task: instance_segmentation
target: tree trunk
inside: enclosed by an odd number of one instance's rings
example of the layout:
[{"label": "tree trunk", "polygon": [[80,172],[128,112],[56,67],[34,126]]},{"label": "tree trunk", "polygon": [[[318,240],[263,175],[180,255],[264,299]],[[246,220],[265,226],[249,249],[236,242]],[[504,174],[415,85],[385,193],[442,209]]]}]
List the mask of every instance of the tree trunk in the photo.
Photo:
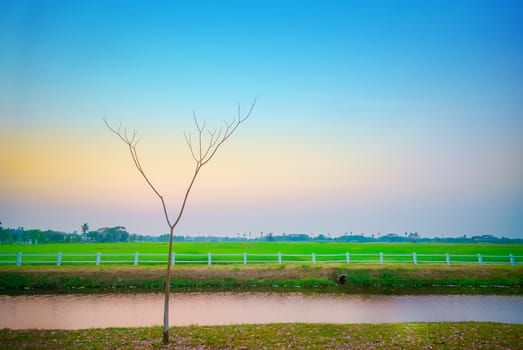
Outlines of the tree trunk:
[{"label": "tree trunk", "polygon": [[173,225],[170,229],[169,249],[167,261],[167,270],[165,286],[165,290],[164,313],[164,318],[163,341],[164,345],[169,343],[169,303],[170,289],[171,267],[172,251],[173,237],[173,233],[174,229]]}]

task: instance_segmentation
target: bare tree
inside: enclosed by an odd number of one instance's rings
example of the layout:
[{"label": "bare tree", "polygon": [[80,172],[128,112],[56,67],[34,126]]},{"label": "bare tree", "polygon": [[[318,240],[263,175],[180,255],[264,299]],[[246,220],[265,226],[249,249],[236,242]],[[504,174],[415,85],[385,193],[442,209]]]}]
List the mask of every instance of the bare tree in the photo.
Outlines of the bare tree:
[{"label": "bare tree", "polygon": [[136,147],[139,141],[136,130],[130,136],[125,129],[121,130],[121,125],[116,129],[110,125],[106,118],[103,119],[108,129],[122,140],[128,147],[134,164],[148,185],[161,202],[165,219],[170,231],[169,246],[165,287],[164,317],[163,341],[166,345],[169,341],[169,304],[172,250],[174,230],[181,218],[183,213],[191,190],[200,171],[214,156],[223,144],[236,131],[238,127],[250,117],[256,103],[256,98],[255,98],[246,114],[242,115],[240,104],[237,105],[237,115],[229,122],[225,121],[221,127],[213,130],[206,130],[206,122],[200,123],[197,118],[193,110],[193,117],[196,128],[196,139],[194,142],[190,134],[185,133],[185,139],[195,164],[194,173],[185,193],[182,204],[174,221],[170,219],[163,196],[152,183],[146,174],[140,162]]}]

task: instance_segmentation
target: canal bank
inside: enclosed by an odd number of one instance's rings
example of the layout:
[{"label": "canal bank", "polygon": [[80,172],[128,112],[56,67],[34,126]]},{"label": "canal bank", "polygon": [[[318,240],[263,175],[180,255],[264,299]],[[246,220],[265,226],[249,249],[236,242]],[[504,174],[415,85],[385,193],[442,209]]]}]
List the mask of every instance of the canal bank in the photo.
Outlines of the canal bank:
[{"label": "canal bank", "polygon": [[[173,268],[171,281],[174,292],[215,291],[262,292],[272,291],[285,292],[321,292],[351,294],[478,294],[522,295],[523,275],[523,266],[502,266],[492,265],[486,266],[456,265],[452,266],[430,265],[417,266],[407,265],[384,266],[378,265],[303,265],[260,265],[256,266],[226,265],[208,267],[194,266]],[[77,293],[106,293],[135,291],[156,292],[163,289],[166,271],[161,267],[126,267],[120,266],[102,267],[38,267],[0,268],[0,294]]]},{"label": "canal bank", "polygon": [[162,327],[131,328],[87,329],[70,331],[60,330],[20,330],[0,329],[0,345],[5,349],[38,349],[51,348],[68,350],[99,349],[165,349],[169,348],[184,349],[353,349],[515,349],[521,348],[523,326],[510,324],[466,322],[462,323],[417,323],[395,324],[350,324],[346,325],[326,324],[281,324],[218,326],[192,326],[171,328],[169,347],[162,344]]}]

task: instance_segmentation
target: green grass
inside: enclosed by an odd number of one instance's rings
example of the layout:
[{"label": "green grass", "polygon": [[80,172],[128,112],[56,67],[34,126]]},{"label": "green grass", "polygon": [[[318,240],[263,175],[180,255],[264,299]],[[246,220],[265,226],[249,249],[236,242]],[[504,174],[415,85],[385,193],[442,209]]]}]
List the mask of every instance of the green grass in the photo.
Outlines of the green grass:
[{"label": "green grass", "polygon": [[[378,253],[395,254],[416,252],[420,254],[430,253],[471,254],[481,253],[491,255],[507,254],[523,255],[523,244],[457,244],[435,243],[349,243],[327,242],[234,242],[230,243],[214,242],[183,242],[174,244],[174,251],[178,253],[200,253],[205,254],[209,252],[216,253],[267,253],[308,254],[315,253],[319,254],[338,253]],[[130,254],[135,252],[146,253],[166,253],[168,249],[168,243],[125,243],[107,244],[100,243],[96,244],[40,244],[36,245],[18,244],[0,244],[0,253],[47,253],[54,254],[58,252],[67,253],[123,253]]]},{"label": "green grass", "polygon": [[[462,244],[428,243],[348,243],[326,242],[253,242],[230,243],[214,242],[210,243],[190,242],[174,243],[174,251],[177,255],[188,254],[206,254],[210,252],[214,254],[241,254],[245,252],[249,254],[302,254],[308,256],[296,257],[283,257],[283,263],[287,262],[291,259],[307,262],[311,261],[311,254],[344,254],[349,251],[353,262],[357,260],[378,261],[378,256],[359,257],[355,254],[377,254],[381,252],[385,254],[410,254],[404,257],[385,258],[385,262],[390,259],[411,262],[413,251],[419,255],[428,254],[475,255],[467,258],[452,257],[454,263],[462,261],[477,262],[476,254],[496,256],[504,256],[500,258],[484,258],[485,262],[508,262],[508,255],[523,256],[523,244]],[[99,252],[103,254],[133,254],[137,251],[141,254],[166,254],[168,250],[168,243],[120,243],[116,244],[44,244],[36,245],[14,244],[6,244],[0,245],[0,254],[15,254],[20,252],[24,255],[29,254],[54,254],[54,256],[40,257],[23,256],[23,262],[28,264],[32,260],[56,262],[56,253],[71,254],[95,254]],[[63,256],[64,265],[69,261],[89,261],[89,264],[94,264],[96,258],[92,256],[86,257],[71,257]],[[102,264],[118,260],[127,260],[126,264],[132,264],[133,256],[119,257],[102,257]],[[243,257],[225,257],[213,256],[213,262],[233,260],[243,264]],[[445,262],[445,257],[428,257],[418,256],[418,262],[425,262],[432,261]],[[196,257],[186,257],[178,256],[178,259],[195,260],[204,263],[208,260],[206,256]],[[274,257],[248,257],[249,260],[258,260],[275,262],[278,258]],[[336,257],[317,257],[318,262],[334,259],[344,261],[343,255]],[[165,260],[164,256],[147,257],[141,256],[141,260]],[[16,257],[0,257],[0,262],[15,261]],[[516,262],[523,262],[523,258],[518,258]]]},{"label": "green grass", "polygon": [[[432,265],[418,266],[401,264],[389,265],[353,265],[341,264],[319,265],[222,265],[190,267],[184,266],[175,266],[172,270],[172,280],[173,292],[199,291],[277,291],[349,293],[428,294],[521,294],[523,282],[523,266],[491,265],[486,266],[472,265]],[[0,269],[0,294],[44,293],[96,292],[111,292],[132,290],[161,291],[165,280],[165,268],[160,266],[94,267],[13,267]],[[347,274],[347,282],[342,285],[336,282],[339,274]]]},{"label": "green grass", "polygon": [[523,338],[523,325],[488,323],[462,322],[464,323],[424,323],[335,325],[331,324],[285,324],[175,327],[170,330],[170,345],[165,347],[161,342],[161,327],[92,329],[67,331],[63,330],[0,330],[0,349],[72,349],[76,350],[89,349],[165,349],[169,348],[186,349],[521,349]]}]

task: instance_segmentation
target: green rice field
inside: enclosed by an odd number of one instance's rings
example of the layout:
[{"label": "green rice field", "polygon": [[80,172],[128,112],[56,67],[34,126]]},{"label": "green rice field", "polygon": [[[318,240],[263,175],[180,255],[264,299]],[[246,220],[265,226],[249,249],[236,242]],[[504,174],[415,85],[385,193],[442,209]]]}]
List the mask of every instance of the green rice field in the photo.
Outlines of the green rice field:
[{"label": "green rice field", "polygon": [[[329,262],[346,263],[415,263],[448,263],[447,258],[453,263],[502,263],[507,264],[511,263],[510,254],[515,265],[523,262],[523,244],[457,244],[435,243],[348,243],[326,242],[183,242],[174,244],[175,262],[182,264],[207,264],[211,259],[211,263],[290,263],[294,262],[325,263]],[[164,263],[167,257],[168,243],[129,243],[101,244],[81,243],[79,244],[41,244],[37,245],[21,244],[0,244],[0,266],[11,266],[16,264],[18,253],[22,253],[21,260],[22,265],[55,264],[59,261],[61,265],[95,265],[98,258],[100,264],[117,264],[132,265],[136,261],[139,265]],[[57,253],[61,253],[60,259]],[[448,253],[449,257],[444,256]]]}]

